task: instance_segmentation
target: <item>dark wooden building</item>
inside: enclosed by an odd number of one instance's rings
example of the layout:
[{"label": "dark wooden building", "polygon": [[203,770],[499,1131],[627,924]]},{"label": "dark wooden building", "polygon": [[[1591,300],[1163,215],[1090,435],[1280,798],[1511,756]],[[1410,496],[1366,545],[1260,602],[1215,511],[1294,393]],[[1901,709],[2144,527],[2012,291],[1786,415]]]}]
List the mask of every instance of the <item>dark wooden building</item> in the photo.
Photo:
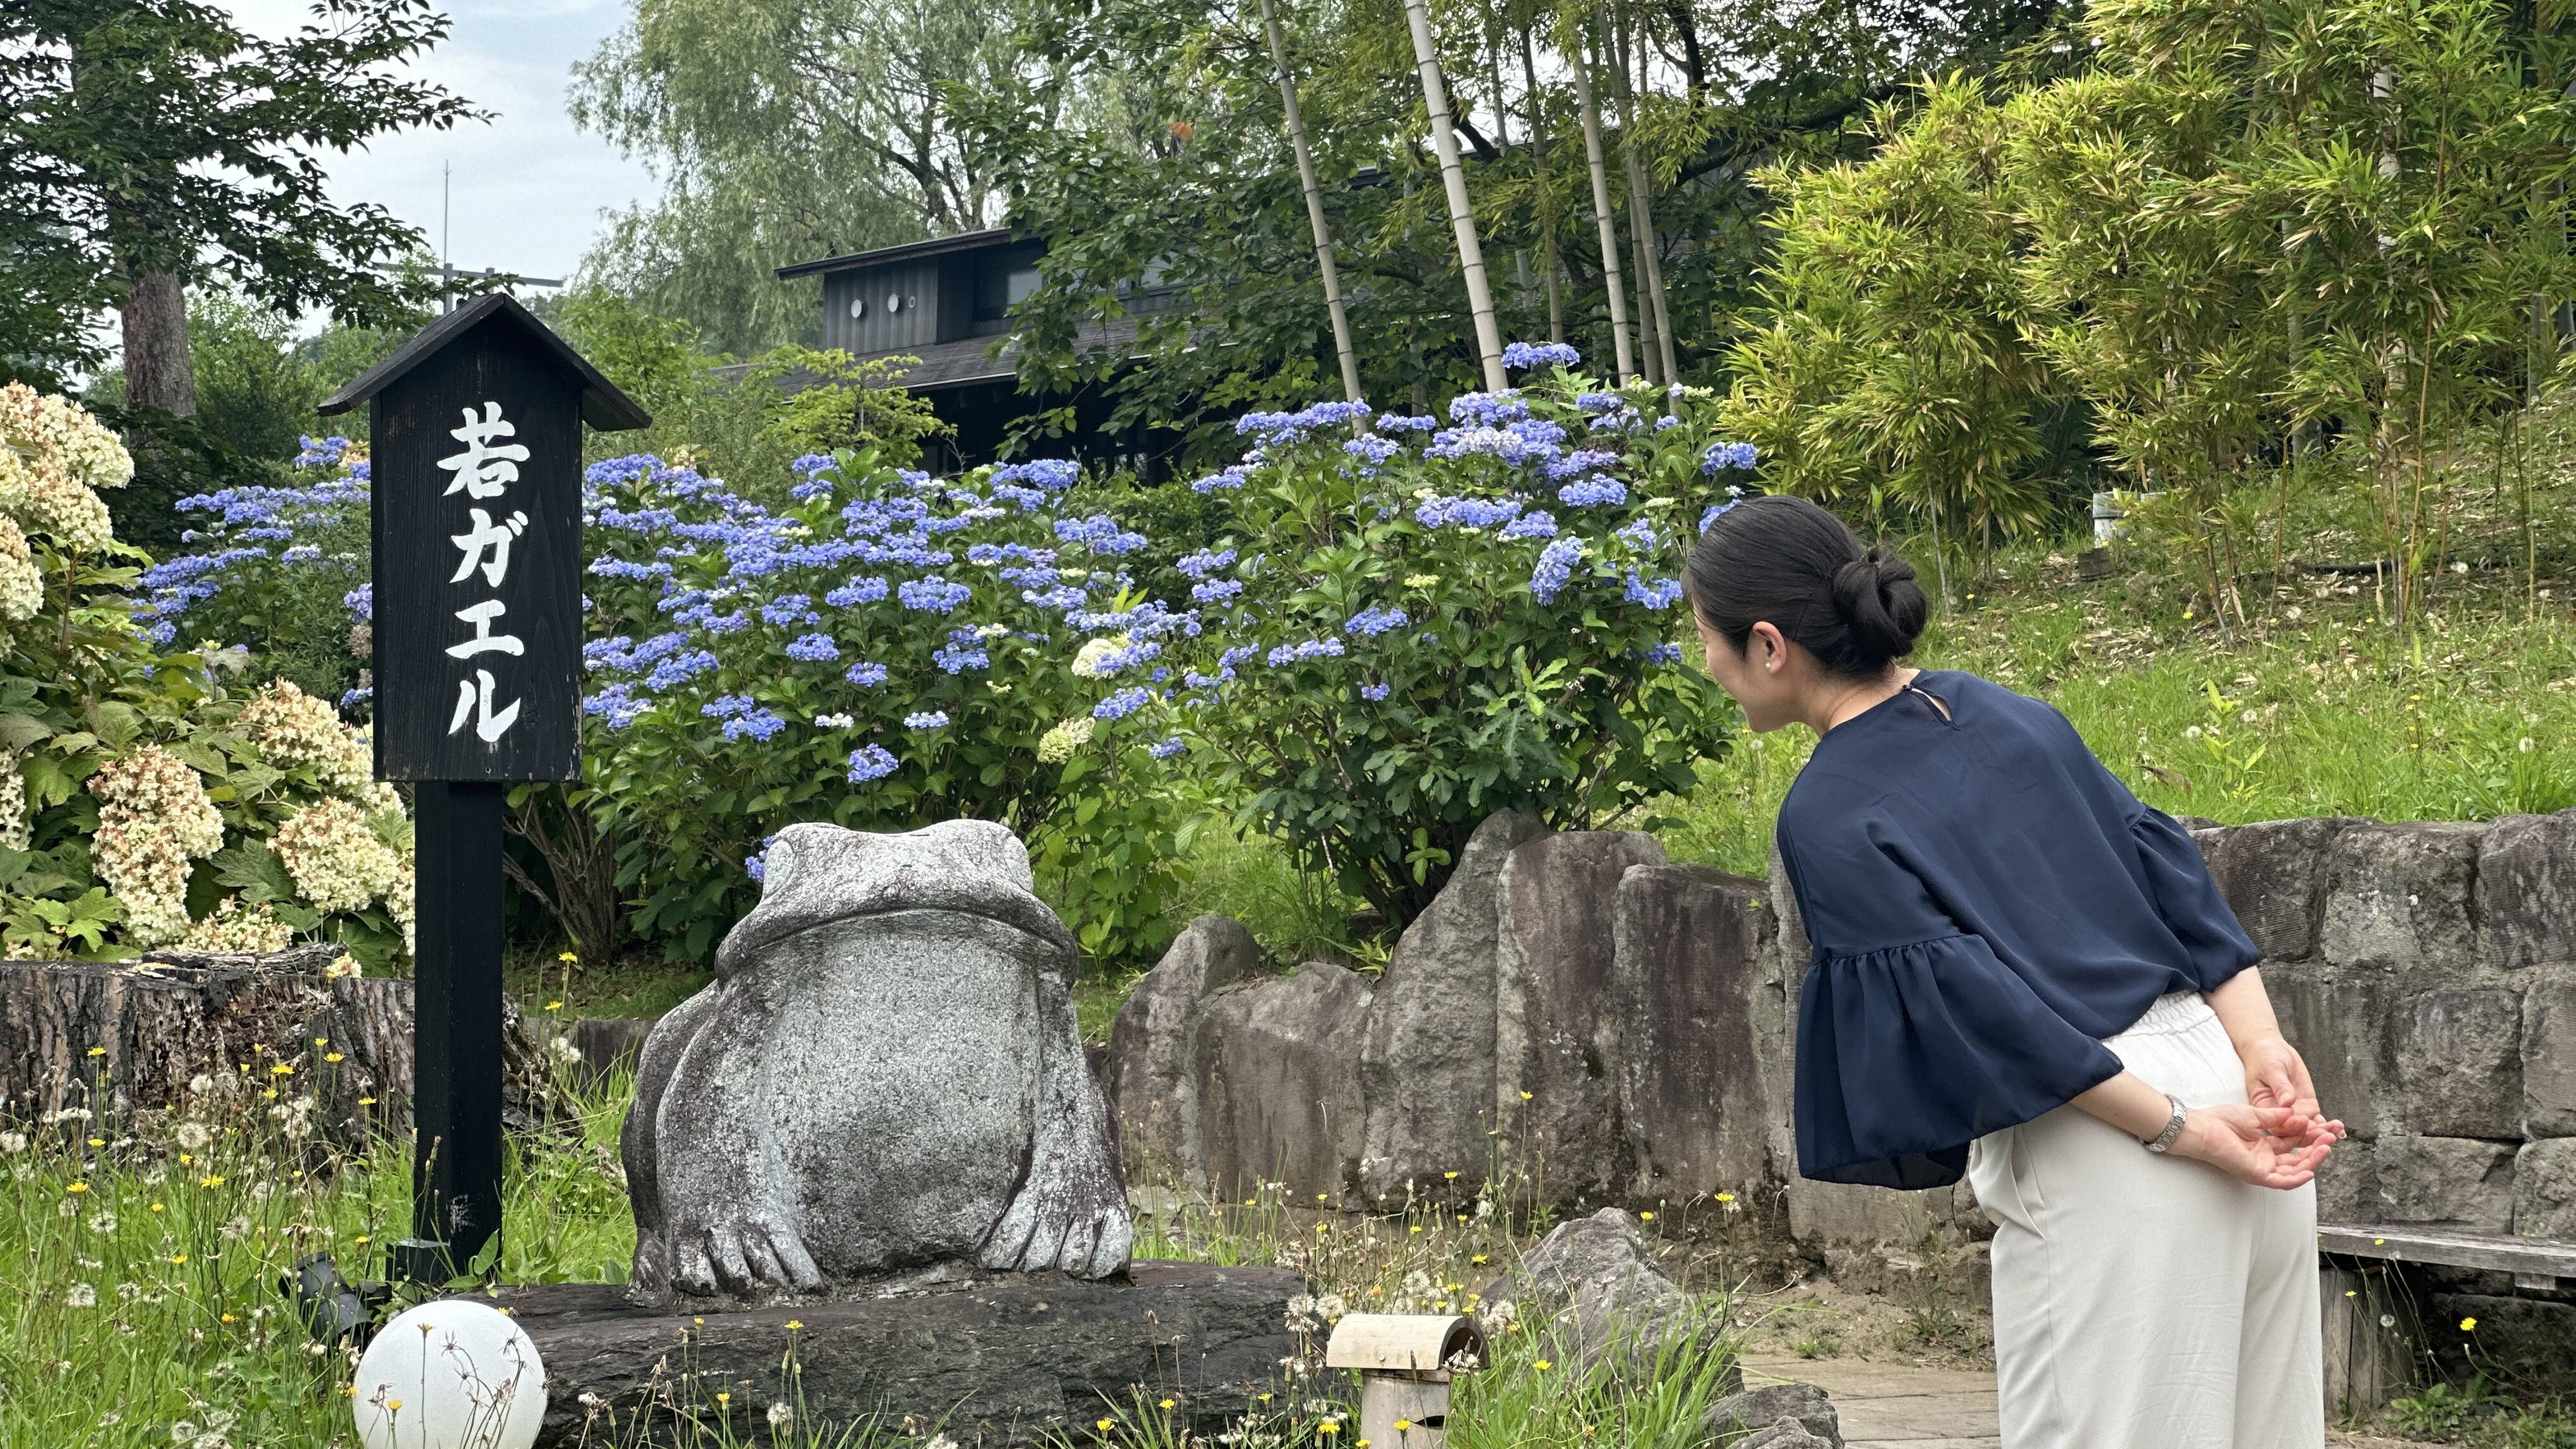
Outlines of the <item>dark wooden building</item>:
[{"label": "dark wooden building", "polygon": [[[1023,392],[1010,339],[1013,307],[1037,288],[1045,242],[994,228],[781,267],[776,274],[782,280],[818,275],[822,280],[821,347],[845,350],[858,360],[910,356],[899,379],[956,430],[925,462],[943,472],[995,461],[1013,424],[1036,412],[1071,405],[1076,426],[1069,437],[1032,441],[1026,452],[1031,456],[1070,455],[1092,466],[1127,467],[1156,477],[1159,455],[1174,440],[1138,427],[1111,433],[1106,426],[1114,402],[1095,387],[1072,395]],[[1134,323],[1123,321],[1085,330],[1080,340],[1087,347],[1133,339]],[[1171,297],[1147,294],[1131,307],[1133,311],[1170,305]]]}]

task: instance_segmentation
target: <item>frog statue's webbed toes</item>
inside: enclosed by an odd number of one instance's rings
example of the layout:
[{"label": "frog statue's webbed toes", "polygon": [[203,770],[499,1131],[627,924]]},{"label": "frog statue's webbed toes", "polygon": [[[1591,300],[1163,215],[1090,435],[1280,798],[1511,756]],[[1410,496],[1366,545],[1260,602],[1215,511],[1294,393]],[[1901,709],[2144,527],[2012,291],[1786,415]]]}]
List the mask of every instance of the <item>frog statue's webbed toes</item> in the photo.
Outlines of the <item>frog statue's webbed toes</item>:
[{"label": "frog statue's webbed toes", "polygon": [[993,1232],[980,1259],[985,1267],[999,1271],[1033,1271],[1055,1268],[1078,1278],[1095,1279],[1115,1273],[1127,1264],[1132,1246],[1132,1219],[1124,1202],[1093,1200],[1090,1196],[1023,1191]]},{"label": "frog statue's webbed toes", "polygon": [[674,1282],[685,1292],[707,1297],[720,1292],[745,1296],[776,1292],[819,1292],[826,1284],[797,1230],[774,1215],[748,1212],[716,1221],[680,1238]]}]

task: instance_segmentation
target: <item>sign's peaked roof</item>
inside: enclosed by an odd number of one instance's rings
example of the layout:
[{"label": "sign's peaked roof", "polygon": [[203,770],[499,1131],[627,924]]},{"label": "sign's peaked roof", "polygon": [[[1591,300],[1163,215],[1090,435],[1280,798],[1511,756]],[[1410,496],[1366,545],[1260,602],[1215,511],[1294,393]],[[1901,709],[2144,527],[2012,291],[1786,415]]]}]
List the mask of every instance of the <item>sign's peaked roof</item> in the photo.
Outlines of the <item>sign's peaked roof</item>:
[{"label": "sign's peaked roof", "polygon": [[318,406],[322,415],[337,414],[357,406],[487,319],[522,330],[534,343],[540,353],[556,362],[580,384],[582,417],[592,428],[606,432],[648,427],[651,416],[509,294],[496,292],[479,295],[435,320],[403,346]]}]

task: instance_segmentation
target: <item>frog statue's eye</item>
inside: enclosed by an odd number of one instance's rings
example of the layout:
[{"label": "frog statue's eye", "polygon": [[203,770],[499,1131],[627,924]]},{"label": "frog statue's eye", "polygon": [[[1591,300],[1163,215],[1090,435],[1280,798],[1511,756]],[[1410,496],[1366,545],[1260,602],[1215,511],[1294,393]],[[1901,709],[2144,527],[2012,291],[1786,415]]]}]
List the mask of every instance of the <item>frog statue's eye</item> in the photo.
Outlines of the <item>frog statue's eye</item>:
[{"label": "frog statue's eye", "polygon": [[782,836],[775,838],[767,845],[762,858],[763,869],[761,885],[762,898],[783,892],[796,868],[796,853],[790,841]]}]

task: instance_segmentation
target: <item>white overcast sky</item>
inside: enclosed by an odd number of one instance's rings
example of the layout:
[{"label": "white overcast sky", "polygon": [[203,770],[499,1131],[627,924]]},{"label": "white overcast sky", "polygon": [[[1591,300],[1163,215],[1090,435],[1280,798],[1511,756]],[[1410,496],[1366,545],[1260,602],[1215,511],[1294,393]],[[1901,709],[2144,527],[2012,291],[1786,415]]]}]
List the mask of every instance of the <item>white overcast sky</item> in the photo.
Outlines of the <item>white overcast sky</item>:
[{"label": "white overcast sky", "polygon": [[[441,240],[441,164],[453,165],[449,228],[451,261],[460,268],[497,268],[550,279],[569,277],[600,225],[600,214],[658,194],[648,170],[595,134],[575,129],[566,109],[571,64],[586,57],[628,17],[628,0],[448,0],[444,8],[453,22],[448,40],[415,63],[414,70],[494,114],[489,121],[378,138],[368,149],[325,158],[337,200],[379,203],[426,233],[434,250]],[[269,35],[289,34],[309,16],[309,0],[224,0],[243,28]]]}]

